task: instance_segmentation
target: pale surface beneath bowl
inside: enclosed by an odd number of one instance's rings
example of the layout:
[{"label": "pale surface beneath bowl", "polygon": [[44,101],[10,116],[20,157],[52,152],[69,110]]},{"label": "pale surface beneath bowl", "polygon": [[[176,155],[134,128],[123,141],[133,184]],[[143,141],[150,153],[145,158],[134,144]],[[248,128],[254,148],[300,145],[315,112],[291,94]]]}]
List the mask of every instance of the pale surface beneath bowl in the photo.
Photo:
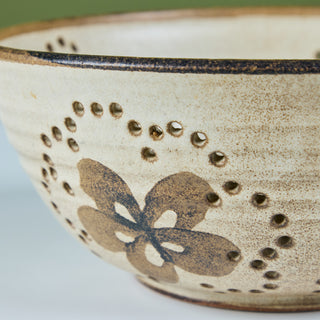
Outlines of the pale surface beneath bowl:
[{"label": "pale surface beneath bowl", "polygon": [[[134,280],[133,276],[102,262],[72,239],[54,220],[48,210],[32,188],[22,171],[12,147],[7,142],[0,124],[0,144],[1,154],[0,179],[0,199],[1,205],[0,222],[3,227],[0,236],[0,251],[2,259],[0,265],[0,319],[11,320],[57,320],[84,320],[129,319],[150,320],[177,319],[192,320],[197,319],[210,320],[214,319],[237,320],[257,320],[257,313],[239,312],[201,307],[167,298],[143,287]],[[260,320],[272,320],[276,319],[285,320],[314,320],[319,319],[320,312],[298,314],[258,314]],[[16,171],[16,175],[11,174]]]},{"label": "pale surface beneath bowl", "polygon": [[285,15],[245,14],[241,16],[201,17],[183,17],[166,20],[162,19],[158,20],[112,22],[63,27],[18,35],[0,41],[1,45],[17,48],[42,51],[52,50],[56,52],[80,53],[94,55],[132,56],[145,57],[196,58],[209,58],[226,59],[230,58],[249,59],[312,59],[316,57],[320,47],[320,35],[318,31],[320,26],[320,15]]}]

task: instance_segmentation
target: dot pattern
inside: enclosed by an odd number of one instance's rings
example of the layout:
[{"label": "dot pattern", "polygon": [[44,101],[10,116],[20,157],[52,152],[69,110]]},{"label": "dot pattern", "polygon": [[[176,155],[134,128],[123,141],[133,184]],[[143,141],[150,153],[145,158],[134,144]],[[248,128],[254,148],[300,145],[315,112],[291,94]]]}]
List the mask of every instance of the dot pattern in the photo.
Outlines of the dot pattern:
[{"label": "dot pattern", "polygon": [[[76,196],[72,186],[66,181],[59,179],[59,175],[55,164],[48,151],[56,143],[66,144],[70,151],[76,153],[80,152],[80,146],[76,140],[76,136],[68,137],[68,133],[72,135],[78,131],[78,127],[76,119],[83,117],[86,113],[86,107],[79,101],[73,101],[71,104],[71,116],[65,118],[60,125],[51,127],[51,136],[43,132],[40,136],[41,140],[45,149],[42,155],[44,165],[41,169],[41,183],[43,187],[49,194],[51,193],[50,184],[54,182],[58,183],[70,197]],[[282,278],[281,273],[269,267],[268,262],[279,258],[281,254],[278,250],[289,249],[294,246],[294,241],[290,235],[280,233],[274,240],[274,245],[277,249],[271,246],[267,246],[258,250],[258,256],[251,260],[249,267],[254,272],[261,272],[261,276],[266,282],[259,288],[253,288],[246,291],[253,294],[260,293],[265,293],[280,288],[278,283]],[[133,119],[126,123],[127,131],[133,138],[137,138],[145,132],[152,141],[158,141],[163,139],[178,138],[184,135],[185,130],[182,122],[174,120],[170,121],[163,126],[156,124],[149,125],[145,131],[139,120]],[[209,160],[208,165],[212,165],[213,170],[222,170],[230,162],[228,157],[223,151],[218,150],[207,153]],[[270,197],[261,190],[257,190],[252,193],[250,202],[254,210],[267,209],[272,205]],[[209,140],[205,132],[195,130],[190,136],[191,146],[204,153]],[[237,196],[242,192],[243,186],[231,177],[231,179],[225,181],[221,188],[227,196]],[[289,225],[289,218],[284,214],[276,214],[271,215],[269,222],[270,227],[280,231]],[[145,162],[153,163],[159,160],[159,156],[154,148],[149,146],[146,146],[141,149],[141,157]],[[235,294],[245,291],[239,288],[226,288],[222,290],[215,285],[208,283],[200,283],[200,287],[204,290],[218,289],[215,293],[223,294],[227,293],[231,294]],[[106,115],[104,106],[97,102],[92,102],[88,107],[89,111],[88,115],[94,116],[98,119]],[[118,103],[113,102],[109,104],[109,110],[111,117],[116,120],[120,120],[125,112],[124,108]],[[208,203],[212,207],[217,207],[222,205],[222,198],[216,193],[210,193],[206,195]],[[92,241],[86,230],[80,227],[77,231],[77,235],[80,240],[87,245]],[[242,257],[240,252],[232,251],[227,254],[229,261],[239,261]],[[55,200],[50,201],[52,209],[58,214],[62,215],[59,207]],[[65,217],[65,221],[68,226],[75,230],[77,229],[75,225],[69,218]],[[315,285],[320,285],[320,279],[316,279]],[[312,290],[312,293],[318,293],[320,290]],[[156,147],[158,142],[154,142]],[[64,128],[64,134],[61,128]]]},{"label": "dot pattern", "polygon": [[68,52],[75,53],[79,50],[74,42],[67,42],[62,36],[58,36],[53,42],[49,42],[45,44],[45,50],[49,52]]}]

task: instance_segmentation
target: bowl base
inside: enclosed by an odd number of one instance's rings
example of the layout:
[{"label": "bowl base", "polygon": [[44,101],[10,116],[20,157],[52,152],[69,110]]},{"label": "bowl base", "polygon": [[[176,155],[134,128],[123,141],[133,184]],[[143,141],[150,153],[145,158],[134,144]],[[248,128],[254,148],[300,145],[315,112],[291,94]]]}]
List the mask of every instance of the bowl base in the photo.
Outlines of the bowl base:
[{"label": "bowl base", "polygon": [[306,296],[294,295],[290,296],[284,295],[259,294],[224,293],[211,293],[205,298],[196,290],[187,290],[160,283],[148,278],[137,277],[138,281],[145,286],[161,294],[186,302],[209,307],[246,311],[261,312],[295,312],[318,311],[320,310],[320,294],[304,295]]}]

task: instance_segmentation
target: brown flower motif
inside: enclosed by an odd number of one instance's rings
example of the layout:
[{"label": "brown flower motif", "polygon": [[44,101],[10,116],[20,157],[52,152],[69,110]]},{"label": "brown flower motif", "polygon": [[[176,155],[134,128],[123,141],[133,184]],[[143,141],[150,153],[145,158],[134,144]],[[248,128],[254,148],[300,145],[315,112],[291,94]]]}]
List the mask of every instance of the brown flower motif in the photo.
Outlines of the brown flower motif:
[{"label": "brown flower motif", "polygon": [[[230,241],[222,237],[205,232],[191,231],[195,226],[204,219],[205,215],[211,204],[207,196],[213,192],[209,184],[199,177],[189,172],[183,172],[171,175],[158,182],[146,196],[144,209],[140,210],[139,206],[127,185],[117,174],[100,163],[89,159],[82,159],[78,165],[82,188],[96,203],[97,209],[87,206],[80,207],[78,211],[79,218],[86,229],[97,243],[106,249],[115,252],[125,252],[128,259],[133,266],[142,273],[160,280],[173,283],[179,281],[175,266],[192,273],[200,275],[217,277],[226,275],[232,272],[239,262],[228,258],[228,252],[236,252],[240,254],[240,250]],[[177,216],[174,228],[155,228],[153,224],[168,210],[175,212]],[[150,243],[159,253],[163,261],[162,266],[157,266],[148,261],[145,254],[145,249]],[[115,207],[116,202],[126,207],[132,219],[128,219],[117,213]],[[116,236],[119,232],[135,240],[128,243],[122,241]],[[163,246],[164,242],[184,248],[178,252]]]}]

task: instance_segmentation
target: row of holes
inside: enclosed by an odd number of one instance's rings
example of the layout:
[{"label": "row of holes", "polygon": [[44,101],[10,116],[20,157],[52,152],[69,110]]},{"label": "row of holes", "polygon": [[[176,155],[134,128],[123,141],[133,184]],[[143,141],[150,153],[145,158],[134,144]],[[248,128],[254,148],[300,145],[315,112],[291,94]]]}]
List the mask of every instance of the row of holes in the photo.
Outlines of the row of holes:
[{"label": "row of holes", "polygon": [[[63,189],[71,196],[74,196],[75,195],[73,190],[67,182],[63,182],[62,185]],[[41,181],[41,184],[50,195],[51,191],[47,182]]]},{"label": "row of holes", "polygon": [[[198,148],[202,148],[208,143],[208,139],[205,133],[197,131],[191,134],[191,142],[194,146]],[[180,137],[183,133],[183,128],[182,124],[177,121],[172,121],[167,124],[167,132],[171,135],[175,137]],[[149,127],[149,134],[152,139],[156,141],[161,140],[164,136],[164,130],[158,125],[153,125]],[[134,136],[140,136],[142,132],[142,127],[140,123],[134,120],[130,120],[127,126],[130,133]]]},{"label": "row of holes", "polygon": [[[113,102],[109,105],[109,111],[111,115],[115,118],[120,119],[123,114],[123,109],[122,107],[119,103]],[[104,109],[101,104],[95,102],[91,104],[90,109],[92,114],[97,117],[100,118],[102,117],[104,113]],[[74,101],[72,105],[74,113],[78,116],[81,117],[85,114],[85,109],[83,105],[83,104],[78,101]]]},{"label": "row of holes", "polygon": [[[48,154],[43,154],[43,159],[46,163],[50,165],[49,170],[51,177],[56,181],[58,177],[57,171],[52,167],[54,163]],[[64,122],[67,129],[71,132],[76,132],[77,128],[75,121],[71,117],[67,117]],[[43,168],[41,170],[42,176],[46,182],[42,182],[42,184],[48,192],[50,192],[49,187],[47,183],[49,183],[49,174],[47,169]],[[52,130],[53,137],[58,141],[62,141],[62,134],[61,130],[57,127],[53,127]],[[81,234],[78,235],[79,239],[87,245],[87,240],[91,240],[88,235],[88,234],[85,230],[81,230]],[[74,139],[68,139],[68,144],[70,148],[74,151],[79,151],[79,148],[77,144]],[[61,182],[64,189],[69,195],[74,196],[74,192],[70,186],[67,182]],[[46,135],[42,134],[41,139],[45,145],[45,146],[50,147],[52,146],[52,142]],[[55,202],[51,201],[51,204],[54,210],[59,214],[61,214],[60,210]],[[75,229],[75,228],[71,220],[67,218],[65,218],[66,223],[72,228]]]},{"label": "row of holes", "polygon": [[[226,156],[221,151],[215,151],[209,155],[209,162],[217,167],[222,167],[226,164],[227,160]],[[205,146],[209,140],[204,132],[194,132],[191,136],[191,141],[193,145],[200,148]],[[183,125],[177,121],[172,121],[167,124],[167,132],[173,136],[178,137],[183,134]],[[152,162],[156,161],[158,159],[155,150],[145,146],[141,151],[142,159]],[[131,134],[135,136],[141,135],[142,131],[142,127],[140,123],[134,120],[128,121],[128,129]],[[157,125],[152,125],[149,129],[149,135],[155,140],[161,140],[164,135],[163,129]],[[119,104],[114,102],[109,105],[109,110],[112,116],[118,119],[122,116],[123,112],[122,106]],[[98,117],[102,117],[104,110],[101,104],[95,102],[90,105],[91,113]],[[74,101],[72,105],[75,114],[80,117],[84,116],[85,109],[82,103],[78,101]],[[71,118],[65,118],[65,124],[68,130],[74,133],[77,129],[75,121]],[[62,140],[62,132],[56,127],[52,127],[52,134],[58,141]],[[73,151],[78,151],[79,146],[75,146],[75,140],[72,141],[72,146],[69,145]],[[43,138],[50,144],[47,137]]]},{"label": "row of holes", "polygon": [[[77,128],[76,122],[72,119],[72,118],[69,117],[65,118],[64,123],[67,129],[71,132],[76,132]],[[63,138],[61,130],[57,127],[55,126],[51,128],[51,132],[54,139],[58,141],[62,141]],[[79,151],[79,146],[77,142],[72,138],[67,139],[67,141],[69,147],[72,151],[77,152]],[[40,137],[45,146],[51,148],[52,146],[52,142],[48,136],[44,134],[41,134]]]},{"label": "row of holes", "polygon": [[[80,240],[86,244],[87,244],[88,241],[92,241],[91,240],[89,237],[88,233],[84,230],[82,229],[80,232],[80,234],[78,236]],[[66,218],[65,219],[66,223],[73,229],[75,229],[75,227],[70,219]]]},{"label": "row of holes", "polygon": [[[53,168],[54,164],[54,163],[48,154],[43,154],[43,159],[46,163],[50,165],[50,170],[49,168],[52,177],[56,180],[58,175],[56,170]],[[74,196],[74,193],[71,187],[67,182],[63,182],[62,185],[64,189],[69,195]],[[42,174],[43,178],[47,181],[49,176],[48,172],[46,169],[42,168]],[[48,185],[44,182],[42,182],[42,184],[48,191],[49,189]]]},{"label": "row of holes", "polygon": [[[67,138],[67,143],[70,149],[74,152],[78,152],[80,149],[79,145],[78,144],[75,139],[71,138]],[[57,127],[53,127],[52,130],[52,134],[54,138],[58,141],[61,141],[62,139],[62,135],[61,130]],[[41,134],[41,140],[43,141],[44,145],[50,148],[51,148],[52,144],[52,143],[48,136],[44,134]]]},{"label": "row of holes", "polygon": [[[80,240],[86,244],[87,244],[87,241],[91,241],[91,238],[90,240],[88,233],[84,230],[79,231],[81,232],[78,236]],[[65,219],[66,223],[73,229],[75,229],[75,227],[70,219],[66,218]]]},{"label": "row of holes", "polygon": [[[276,241],[276,244],[281,248],[287,249],[292,247],[294,243],[292,237],[286,235],[278,237]],[[278,257],[277,251],[272,248],[265,248],[260,251],[260,252],[263,257],[269,259],[274,259]],[[267,266],[265,262],[261,260],[254,260],[249,264],[252,268],[260,270],[266,268],[266,266]]]},{"label": "row of holes", "polygon": [[[200,148],[204,147],[208,143],[208,139],[206,134],[202,132],[194,132],[191,136],[191,141],[194,146]],[[167,132],[173,136],[178,137],[183,134],[183,128],[182,124],[177,121],[170,121],[167,126]],[[134,120],[129,121],[127,126],[129,131],[133,136],[137,136],[141,135],[142,131],[142,127],[140,123]],[[164,135],[164,130],[158,125],[152,125],[149,129],[149,135],[155,140],[161,140]],[[114,102],[109,105],[109,110],[112,116],[118,119],[123,115],[123,110],[121,105]],[[93,102],[90,107],[92,114],[99,118],[103,116],[104,110],[101,104]],[[83,117],[85,110],[83,104],[76,100],[73,104],[73,110],[77,116]],[[154,158],[154,156],[150,157],[148,158]],[[152,149],[153,153],[155,153]]]},{"label": "row of holes", "polygon": [[[270,290],[273,290],[278,288],[278,285],[271,283],[267,283],[263,285],[263,288]],[[200,283],[200,286],[207,289],[212,289],[216,288],[212,285],[207,283]],[[242,291],[238,289],[232,288],[230,288],[226,291],[233,293],[241,293]],[[262,293],[265,291],[254,289],[250,290],[247,292],[254,293]],[[160,282],[157,279],[151,276],[150,276],[147,278],[156,282]],[[214,293],[223,294],[227,293],[226,292],[222,291],[214,291]],[[318,291],[313,291],[316,292]],[[320,293],[320,290],[319,291]]]},{"label": "row of holes", "polygon": [[[57,37],[56,43],[61,47],[65,47],[66,45],[66,40],[65,42],[64,38],[60,37],[58,39]],[[51,43],[47,43],[46,46],[47,51],[52,52],[54,52],[54,48],[52,44]],[[78,50],[77,46],[72,42],[70,43],[70,47],[73,52],[77,52]]]},{"label": "row of holes", "polygon": [[[183,133],[183,128],[181,124],[177,121],[171,121],[167,126],[167,132],[174,136],[179,138]],[[159,125],[154,125],[149,128],[149,133],[151,137],[155,140],[161,140],[164,135],[163,129]],[[142,131],[142,127],[140,123],[134,120],[128,121],[128,129],[131,134],[135,136],[141,135]],[[123,112],[122,106],[119,104],[114,102],[109,105],[109,110],[112,116],[116,118],[120,118],[122,116]],[[101,104],[95,102],[90,105],[92,114],[93,114],[97,117],[102,117],[104,110]],[[83,117],[85,110],[83,104],[76,100],[73,104],[73,110],[77,116]],[[202,139],[207,140],[206,134],[199,132],[195,132],[192,136],[195,145],[200,146],[202,143]]]},{"label": "row of holes", "polygon": [[[219,151],[215,151],[210,154],[209,155],[209,163],[217,167],[223,167],[225,166],[227,162],[227,158],[226,156],[223,152]],[[149,147],[143,147],[141,151],[141,155],[143,159],[147,161],[152,162],[156,161],[158,159],[155,150]],[[260,200],[258,198],[256,202],[258,206],[262,207],[265,200]]]},{"label": "row of holes", "polygon": [[[47,182],[42,182],[42,184],[47,191],[50,192],[50,191],[49,187],[47,183],[49,183],[49,175],[48,171],[44,168],[41,169],[42,176],[45,180]],[[83,242],[87,244],[87,240],[92,240],[88,238],[88,234],[85,230],[81,230],[81,234],[77,235]],[[64,189],[69,195],[74,196],[74,192],[70,186],[67,182],[63,182],[62,185]],[[52,167],[48,167],[51,175],[54,180],[57,180],[58,175],[56,170]],[[48,155],[44,154],[43,157],[44,160],[52,165],[54,165],[53,161],[51,159]],[[54,210],[59,214],[61,214],[60,210],[55,202],[51,201],[51,204]],[[65,220],[68,225],[74,229],[75,228],[73,224],[70,219],[66,218],[65,219]]]},{"label": "row of holes", "polygon": [[[167,124],[167,132],[173,136],[176,137],[180,137],[183,133],[183,128],[181,124],[177,121],[172,121]],[[150,137],[154,140],[161,140],[164,136],[164,132],[162,128],[158,125],[153,125],[149,127],[149,133]],[[140,136],[142,133],[142,127],[140,123],[134,120],[130,120],[127,126],[129,133],[133,135],[134,136]]]},{"label": "row of holes", "polygon": [[[91,241],[88,234],[85,230],[81,230],[81,234],[77,236],[85,243],[87,243],[87,240]],[[61,214],[61,213],[58,207],[55,202],[51,201],[51,204],[55,211],[59,214]],[[67,218],[65,218],[65,222],[72,228],[75,229],[75,228],[71,220]]]},{"label": "row of holes", "polygon": [[[47,182],[48,184],[49,180],[49,175],[48,171],[44,168],[41,169],[42,176],[46,183]],[[53,167],[49,167],[49,171],[51,176],[54,180],[57,180],[58,176],[57,172]]]},{"label": "row of holes", "polygon": [[[195,132],[191,134],[191,141],[194,146],[200,148],[204,147],[208,143],[208,139],[205,133],[201,132]],[[167,124],[167,132],[171,135],[175,137],[180,137],[183,133],[183,128],[182,124],[177,121],[172,121]],[[158,125],[153,125],[149,127],[149,133],[150,137],[154,140],[161,140],[164,136],[164,130]],[[142,131],[142,127],[140,123],[134,120],[128,121],[128,130],[133,136],[137,136],[141,135]]]},{"label": "row of holes", "polygon": [[[262,286],[266,289],[271,290],[273,290],[279,288],[279,286],[275,284],[271,283],[267,283]],[[206,283],[201,283],[200,286],[207,289],[214,289],[214,286],[210,284]],[[241,293],[242,291],[238,289],[231,288],[226,290],[229,292],[236,293]],[[254,293],[263,293],[263,291],[254,289],[255,290],[249,290],[249,292]],[[320,293],[320,290],[314,290],[313,293]],[[215,291],[215,293],[224,293],[226,292],[220,291]],[[318,281],[317,284],[319,284]]]},{"label": "row of holes", "polygon": [[[269,290],[276,289],[279,287],[275,284],[269,283],[263,285],[264,288]],[[210,284],[205,283],[201,283],[200,286],[207,289],[214,289],[214,286]],[[229,292],[236,293],[241,293],[242,291],[238,289],[231,288],[226,290]],[[261,293],[264,291],[254,289],[253,290],[249,290],[250,293]],[[220,291],[215,291],[215,293],[225,294],[224,293],[226,292]]]},{"label": "row of holes", "polygon": [[[194,146],[199,147],[204,147],[207,143],[208,140],[206,134],[201,132],[194,132],[191,136],[191,141]],[[167,126],[167,132],[173,136],[178,137],[183,134],[183,126],[177,121],[170,121]],[[162,128],[158,125],[152,125],[149,129],[149,135],[155,140],[160,140],[164,137],[164,132]],[[132,135],[137,136],[141,135],[142,131],[142,127],[140,123],[134,120],[129,121],[127,126],[129,131]],[[112,116],[116,118],[120,118],[123,114],[123,110],[120,104],[112,102],[109,106],[109,110]],[[97,117],[102,117],[104,110],[100,104],[95,102],[91,104],[91,112]],[[83,116],[85,111],[84,106],[79,102],[77,101],[73,103],[73,109],[75,113],[79,116]]]}]

